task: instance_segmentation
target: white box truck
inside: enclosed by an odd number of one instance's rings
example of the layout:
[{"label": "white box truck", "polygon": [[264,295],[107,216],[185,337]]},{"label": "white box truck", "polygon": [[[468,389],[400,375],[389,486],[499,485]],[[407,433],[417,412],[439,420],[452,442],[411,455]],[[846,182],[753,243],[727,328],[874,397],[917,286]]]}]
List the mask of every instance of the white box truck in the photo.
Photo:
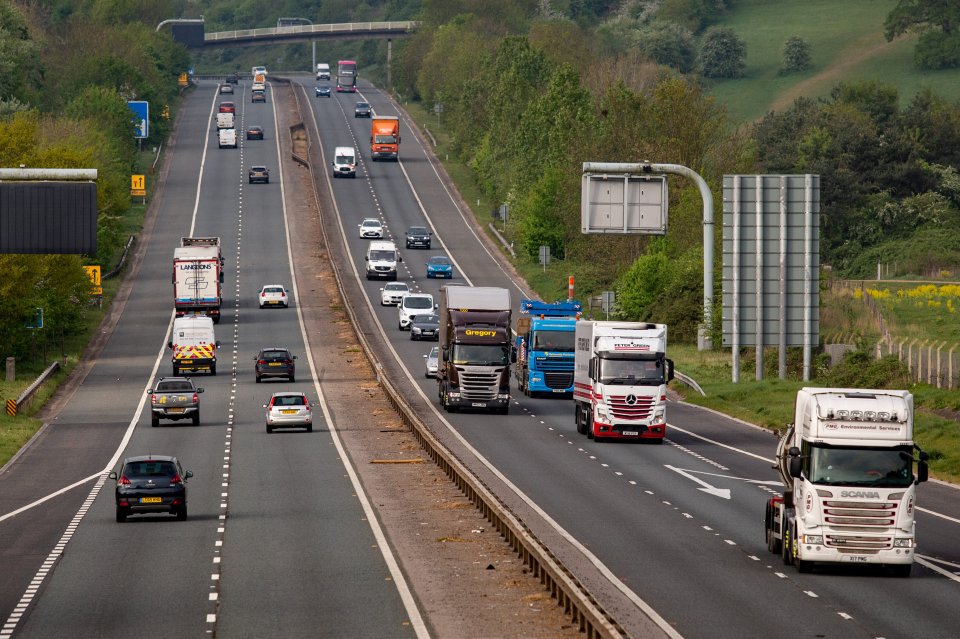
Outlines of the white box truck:
[{"label": "white box truck", "polygon": [[171,339],[168,343],[168,347],[173,351],[171,359],[173,375],[178,376],[184,371],[204,371],[216,376],[216,351],[220,345],[215,337],[213,321],[210,317],[202,315],[188,315],[181,317],[177,317],[174,321]]},{"label": "white box truck", "polygon": [[658,444],[662,443],[666,432],[666,385],[674,376],[672,360],[666,358],[667,327],[663,324],[582,320],[576,323],[574,381],[575,421],[578,432],[592,439],[642,439]]},{"label": "white box truck", "polygon": [[330,67],[328,63],[317,63],[316,68],[316,80],[331,80],[331,74]]},{"label": "white box truck", "polygon": [[802,388],[797,395],[794,420],[778,444],[776,456],[784,493],[767,500],[765,530],[768,550],[780,554],[785,565],[796,565],[800,572],[809,572],[816,563],[885,565],[898,576],[909,577],[916,550],[916,485],[928,479],[927,455],[913,441],[914,397],[907,391],[822,388]]},{"label": "white box truck", "polygon": [[203,313],[212,318],[214,322],[219,322],[222,302],[222,285],[224,281],[224,262],[218,237],[185,237],[181,239],[181,246],[174,250],[172,282],[174,289],[174,302],[177,316],[193,313]]}]

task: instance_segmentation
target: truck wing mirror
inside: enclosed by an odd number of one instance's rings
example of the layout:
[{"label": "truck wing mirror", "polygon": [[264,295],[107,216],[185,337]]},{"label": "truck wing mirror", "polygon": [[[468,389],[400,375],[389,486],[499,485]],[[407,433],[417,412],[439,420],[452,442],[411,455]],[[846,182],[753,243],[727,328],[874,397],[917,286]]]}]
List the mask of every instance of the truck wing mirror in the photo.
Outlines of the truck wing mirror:
[{"label": "truck wing mirror", "polygon": [[917,469],[917,477],[916,482],[917,484],[925,482],[928,480],[928,463],[925,461],[919,461]]},{"label": "truck wing mirror", "polygon": [[794,478],[800,478],[802,475],[802,465],[803,461],[800,456],[790,458],[789,467],[790,476]]},{"label": "truck wing mirror", "polygon": [[218,348],[222,347],[221,346],[221,344],[219,340],[218,339],[215,343],[215,347]]},{"label": "truck wing mirror", "polygon": [[369,256],[366,256],[364,257],[365,261],[369,261]]},{"label": "truck wing mirror", "polygon": [[173,347],[173,343],[172,341],[168,341],[167,346],[168,348],[172,349]]},{"label": "truck wing mirror", "polygon": [[667,367],[667,383],[675,378],[674,366],[674,362],[670,359],[666,359]]},{"label": "truck wing mirror", "polygon": [[219,275],[219,281],[220,283],[224,283],[224,274],[222,271]]},{"label": "truck wing mirror", "polygon": [[516,363],[517,361],[517,351],[516,347],[511,347],[510,358],[511,363]]},{"label": "truck wing mirror", "polygon": [[591,380],[596,381],[596,358],[590,358],[588,366],[588,376]]},{"label": "truck wing mirror", "polygon": [[441,358],[444,363],[448,360],[448,348],[449,347],[445,346],[441,349]]},{"label": "truck wing mirror", "polygon": [[199,394],[204,392],[204,389],[202,388],[197,388],[196,391]]}]

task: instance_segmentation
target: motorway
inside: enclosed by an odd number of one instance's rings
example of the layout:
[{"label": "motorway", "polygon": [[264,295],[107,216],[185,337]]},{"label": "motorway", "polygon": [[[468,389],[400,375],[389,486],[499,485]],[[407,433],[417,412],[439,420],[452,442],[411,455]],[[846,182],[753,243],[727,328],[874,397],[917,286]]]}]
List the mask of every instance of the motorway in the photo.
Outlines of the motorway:
[{"label": "motorway", "polygon": [[[163,635],[399,637],[425,633],[415,599],[404,583],[349,477],[330,418],[310,436],[300,432],[265,434],[261,407],[273,389],[299,389],[322,406],[322,390],[302,356],[296,382],[253,383],[252,358],[260,346],[283,345],[302,355],[309,348],[296,309],[257,311],[254,293],[265,283],[292,284],[281,177],[275,169],[269,185],[246,185],[246,171],[252,163],[279,167],[274,103],[250,104],[241,90],[235,97],[240,125],[261,124],[267,133],[264,142],[242,140],[239,150],[218,150],[210,125],[217,98],[208,85],[188,95],[180,119],[176,159],[165,176],[166,194],[123,317],[77,395],[26,452],[0,478],[0,557],[9,586],[0,590],[0,637],[97,636],[152,636],[143,620],[163,617]],[[436,237],[432,251],[402,250],[401,280],[436,296],[444,281],[426,280],[423,263],[430,254],[446,253],[454,259],[457,283],[509,287],[516,301],[527,292],[467,217],[419,136],[403,121],[400,163],[369,161],[369,120],[353,118],[353,101],[366,98],[381,114],[401,114],[386,94],[361,81],[362,94],[313,98],[313,80],[302,79],[311,111],[304,123],[327,159],[335,146],[353,144],[363,160],[355,180],[325,180],[334,206],[329,213],[348,259],[337,265],[361,296],[347,302],[370,319],[385,346],[379,354],[424,419],[566,565],[632,636],[735,637],[955,637],[960,614],[955,604],[960,586],[960,491],[934,481],[920,487],[918,531],[923,559],[907,580],[860,569],[823,570],[801,575],[765,551],[763,505],[780,481],[771,466],[775,440],[769,433],[683,403],[671,403],[667,445],[600,444],[576,434],[571,400],[516,397],[509,416],[441,413],[434,382],[423,378],[423,356],[432,344],[415,342],[397,328],[396,309],[379,306],[379,283],[363,279],[363,247],[355,228],[362,217],[378,215],[399,242],[409,224],[432,226]],[[224,242],[227,274],[218,376],[201,379],[204,418],[200,428],[167,422],[153,430],[143,409],[144,392],[158,375],[170,374],[165,344],[170,322],[170,254],[182,235],[219,235]],[[84,452],[118,447],[118,457],[147,452],[177,454],[191,471],[190,518],[184,523],[156,517],[113,522],[112,482],[104,482],[102,471],[116,463]],[[13,516],[9,515],[83,478],[81,486]],[[362,592],[364,614],[348,604]]]}]

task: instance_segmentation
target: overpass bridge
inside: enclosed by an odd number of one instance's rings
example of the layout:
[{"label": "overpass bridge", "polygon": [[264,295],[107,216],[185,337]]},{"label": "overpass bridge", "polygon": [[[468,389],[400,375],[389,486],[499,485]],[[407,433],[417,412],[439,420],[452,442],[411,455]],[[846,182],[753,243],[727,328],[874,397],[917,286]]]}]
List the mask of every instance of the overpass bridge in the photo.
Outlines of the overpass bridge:
[{"label": "overpass bridge", "polygon": [[300,25],[206,33],[204,19],[173,19],[161,22],[157,27],[157,31],[166,26],[170,25],[173,39],[187,47],[195,49],[203,48],[249,46],[298,42],[314,42],[318,40],[375,39],[392,39],[408,36],[421,25],[415,21],[339,23],[308,25]]}]

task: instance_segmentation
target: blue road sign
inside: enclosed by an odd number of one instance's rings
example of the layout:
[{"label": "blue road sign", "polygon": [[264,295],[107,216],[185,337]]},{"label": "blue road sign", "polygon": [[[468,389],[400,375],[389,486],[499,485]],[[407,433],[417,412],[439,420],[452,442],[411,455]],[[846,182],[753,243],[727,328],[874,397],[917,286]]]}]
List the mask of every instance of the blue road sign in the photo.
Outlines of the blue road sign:
[{"label": "blue road sign", "polygon": [[149,103],[146,101],[127,101],[128,107],[133,114],[132,120],[134,127],[134,135],[135,139],[146,139],[149,135]]}]

